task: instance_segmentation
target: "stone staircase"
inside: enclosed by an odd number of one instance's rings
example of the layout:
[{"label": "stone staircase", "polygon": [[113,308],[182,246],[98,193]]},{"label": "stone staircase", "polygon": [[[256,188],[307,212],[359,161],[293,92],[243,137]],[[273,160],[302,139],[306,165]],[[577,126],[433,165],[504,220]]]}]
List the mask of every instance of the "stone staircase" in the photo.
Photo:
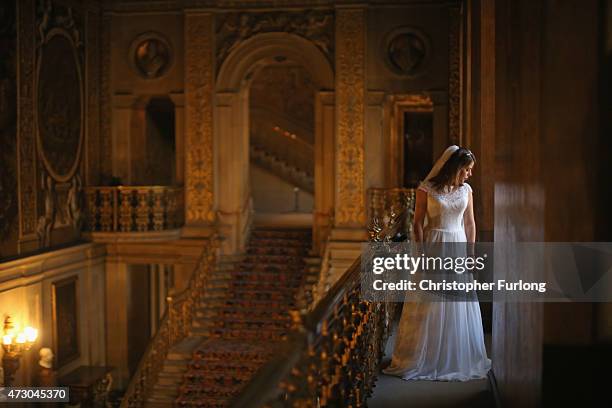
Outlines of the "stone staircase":
[{"label": "stone staircase", "polygon": [[290,310],[296,307],[296,297],[303,288],[312,286],[319,271],[320,259],[309,256],[311,237],[309,230],[255,229],[252,233],[246,254],[229,262],[220,263],[207,283],[203,302],[197,310],[191,335],[169,353],[154,389],[147,401],[146,407],[226,407],[234,396],[245,386],[255,373],[271,356],[279,342],[283,341],[291,328]]},{"label": "stone staircase", "polygon": [[311,170],[299,168],[291,164],[283,158],[272,153],[252,142],[250,148],[250,157],[253,162],[260,167],[271,172],[284,180],[297,187],[312,194],[314,193],[314,175]]}]

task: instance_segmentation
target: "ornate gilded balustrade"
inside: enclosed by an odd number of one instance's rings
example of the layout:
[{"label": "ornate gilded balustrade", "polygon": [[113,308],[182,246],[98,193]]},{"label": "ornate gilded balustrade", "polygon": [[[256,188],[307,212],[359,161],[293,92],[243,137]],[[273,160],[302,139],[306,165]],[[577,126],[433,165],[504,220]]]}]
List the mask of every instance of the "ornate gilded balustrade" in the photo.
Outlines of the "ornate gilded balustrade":
[{"label": "ornate gilded balustrade", "polygon": [[378,366],[383,354],[387,331],[385,315],[386,304],[360,301],[360,262],[359,258],[312,312],[305,316],[294,312],[295,332],[275,358],[262,369],[234,403],[232,407],[314,407],[331,405],[363,407],[373,385]]},{"label": "ornate gilded balustrade", "polygon": [[160,231],[178,228],[183,225],[183,189],[179,187],[155,186],[119,186],[117,187],[89,187],[85,189],[87,210],[87,229],[92,232],[137,232]]},{"label": "ornate gilded balustrade", "polygon": [[[358,258],[353,264],[325,295],[310,313],[292,311],[295,330],[274,359],[262,368],[251,382],[233,403],[233,408],[252,407],[311,407],[334,406],[359,407],[365,406],[377,373],[392,322],[398,309],[395,303],[365,301],[360,298],[361,285],[360,272],[362,258]],[[401,189],[386,190],[376,189],[370,192],[371,215],[370,240],[383,241],[391,239],[411,223],[414,210],[414,191]]]},{"label": "ornate gilded balustrade", "polygon": [[[410,238],[412,231],[412,221],[414,216],[415,200],[416,200],[415,189],[401,188],[370,188],[368,191],[368,215],[370,226],[369,231],[371,240],[375,241],[379,241],[383,240],[383,232],[386,226],[393,225],[395,229],[395,234],[400,234]],[[401,224],[397,224],[396,221],[400,215],[405,213]],[[388,233],[387,240],[392,238]]]},{"label": "ornate gilded balustrade", "polygon": [[197,263],[186,289],[177,295],[167,297],[168,304],[158,330],[144,353],[125,393],[120,406],[122,408],[142,407],[156,382],[169,351],[177,344],[187,337],[192,327],[197,305],[201,302],[205,285],[216,262],[216,255],[219,244],[218,238],[214,235],[205,246]]}]

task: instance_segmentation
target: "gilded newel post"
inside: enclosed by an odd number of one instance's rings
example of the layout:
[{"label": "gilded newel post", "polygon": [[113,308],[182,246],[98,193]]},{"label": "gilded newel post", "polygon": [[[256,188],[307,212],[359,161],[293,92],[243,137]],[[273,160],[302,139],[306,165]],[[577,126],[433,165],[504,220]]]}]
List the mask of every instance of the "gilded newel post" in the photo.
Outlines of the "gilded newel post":
[{"label": "gilded newel post", "polygon": [[214,198],[213,117],[214,54],[213,50],[214,38],[214,19],[211,13],[187,12],[185,16],[185,172],[185,217],[186,227],[202,227],[212,224],[215,220]]},{"label": "gilded newel post", "polygon": [[361,8],[337,8],[336,13],[336,123],[336,175],[335,228],[364,228],[366,220],[364,182],[364,126],[365,104],[365,33],[366,27],[365,10]]}]

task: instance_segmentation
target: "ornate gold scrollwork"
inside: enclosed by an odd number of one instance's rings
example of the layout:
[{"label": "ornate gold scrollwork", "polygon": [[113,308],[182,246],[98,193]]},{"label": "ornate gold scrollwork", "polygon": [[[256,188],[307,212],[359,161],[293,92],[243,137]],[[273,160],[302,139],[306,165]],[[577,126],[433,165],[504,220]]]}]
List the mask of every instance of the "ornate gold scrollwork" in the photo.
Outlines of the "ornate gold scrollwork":
[{"label": "ornate gold scrollwork", "polygon": [[148,187],[136,187],[122,186],[118,187],[89,187],[84,190],[87,200],[87,226],[91,232],[142,232],[159,231],[178,228],[182,225],[182,207],[176,204],[182,202],[183,189],[175,187],[152,186]]},{"label": "ornate gold scrollwork", "polygon": [[214,166],[213,157],[213,115],[212,111],[213,99],[213,17],[209,14],[187,14],[185,18],[185,63],[186,105],[185,109],[186,121],[186,219],[187,223],[212,222],[216,218],[213,209],[214,199],[213,170]]},{"label": "ornate gold scrollwork", "polygon": [[365,208],[364,179],[364,125],[365,89],[365,11],[361,9],[338,9],[336,13],[337,30],[336,35],[336,66],[337,70],[336,79],[337,135],[337,196],[335,220],[337,226],[364,225],[366,220]]}]

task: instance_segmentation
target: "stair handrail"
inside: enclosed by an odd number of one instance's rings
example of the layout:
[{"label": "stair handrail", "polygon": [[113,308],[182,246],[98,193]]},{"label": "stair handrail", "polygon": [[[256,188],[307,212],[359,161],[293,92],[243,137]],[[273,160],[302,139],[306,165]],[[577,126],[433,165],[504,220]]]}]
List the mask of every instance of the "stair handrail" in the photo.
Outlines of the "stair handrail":
[{"label": "stair handrail", "polygon": [[[342,406],[365,406],[365,401],[371,392],[378,368],[384,354],[384,347],[390,332],[390,325],[397,310],[396,303],[372,302],[361,299],[361,255],[334,284],[311,312],[291,311],[294,326],[288,342],[279,350],[274,359],[265,364],[232,403],[233,408],[280,406],[321,407],[335,402]],[[390,241],[413,215],[413,201],[406,201],[407,207],[397,212],[392,212],[386,220],[372,222],[369,229],[370,241]]]},{"label": "stair handrail", "polygon": [[120,408],[131,408],[142,407],[152,388],[155,384],[169,350],[188,335],[192,327],[195,308],[201,299],[206,280],[215,264],[219,245],[220,237],[215,234],[210,237],[201,252],[191,276],[185,289],[173,296],[166,296],[167,306],[157,331],[149,343],[139,362],[121,401]]}]

